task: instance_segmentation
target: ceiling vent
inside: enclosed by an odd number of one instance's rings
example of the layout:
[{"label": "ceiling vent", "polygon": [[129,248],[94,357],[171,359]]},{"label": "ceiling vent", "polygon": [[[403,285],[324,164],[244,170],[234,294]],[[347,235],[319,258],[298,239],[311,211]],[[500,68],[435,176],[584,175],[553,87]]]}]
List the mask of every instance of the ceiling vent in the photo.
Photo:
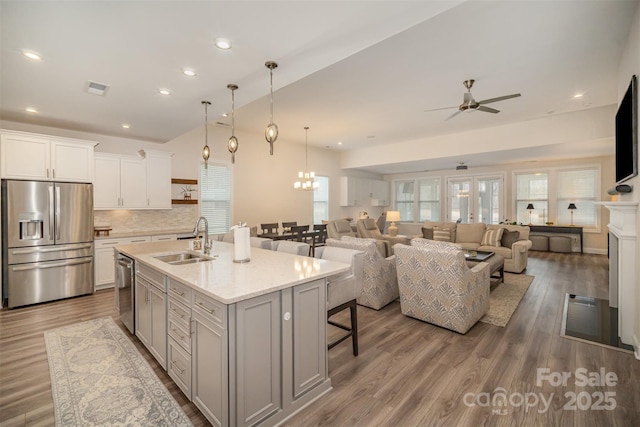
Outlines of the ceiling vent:
[{"label": "ceiling vent", "polygon": [[92,81],[88,81],[87,84],[86,91],[91,94],[102,96],[104,96],[108,90],[109,86],[105,84]]},{"label": "ceiling vent", "polygon": [[467,164],[466,166],[462,161],[457,167],[456,165],[456,170],[467,170],[468,168]]}]

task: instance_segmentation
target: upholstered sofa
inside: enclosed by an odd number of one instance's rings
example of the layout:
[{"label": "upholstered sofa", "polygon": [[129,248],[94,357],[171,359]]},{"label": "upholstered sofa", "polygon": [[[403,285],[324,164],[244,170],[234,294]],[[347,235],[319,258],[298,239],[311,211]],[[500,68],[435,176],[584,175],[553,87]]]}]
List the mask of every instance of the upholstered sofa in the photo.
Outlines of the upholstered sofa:
[{"label": "upholstered sofa", "polygon": [[358,250],[364,252],[364,267],[362,288],[357,300],[358,304],[377,310],[378,310],[398,298],[399,294],[398,287],[395,261],[395,257],[391,256],[386,258],[381,256],[378,250],[376,239],[368,239],[348,237],[342,237],[342,239],[327,239],[327,246]]},{"label": "upholstered sofa", "polygon": [[381,233],[375,220],[371,218],[359,219],[356,224],[358,237],[363,238],[369,238],[379,240],[385,242],[385,252],[384,256],[387,257],[393,255],[393,247],[396,243],[409,244],[410,238],[404,237],[384,235]]},{"label": "upholstered sofa", "polygon": [[463,250],[456,245],[444,242],[432,242],[427,245],[410,245],[396,244],[395,252],[401,310],[404,315],[412,317],[464,334],[488,311],[490,294],[490,274],[488,264],[481,262],[470,269],[466,262]]},{"label": "upholstered sofa", "polygon": [[478,223],[472,224],[460,224],[453,222],[424,222],[422,229],[423,233],[420,237],[435,240],[452,242],[467,250],[491,251],[504,257],[504,270],[513,273],[520,273],[526,269],[528,260],[528,251],[533,244],[529,239],[529,226]]}]

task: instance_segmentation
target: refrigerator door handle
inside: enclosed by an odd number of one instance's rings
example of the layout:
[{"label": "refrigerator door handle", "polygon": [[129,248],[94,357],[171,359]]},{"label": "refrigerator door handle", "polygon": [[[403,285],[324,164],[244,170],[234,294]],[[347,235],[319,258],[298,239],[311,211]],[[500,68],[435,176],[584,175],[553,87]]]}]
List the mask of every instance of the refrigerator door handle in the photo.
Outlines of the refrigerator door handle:
[{"label": "refrigerator door handle", "polygon": [[55,238],[56,240],[60,240],[60,187],[56,185],[55,210],[55,231],[56,229]]},{"label": "refrigerator door handle", "polygon": [[24,271],[38,269],[44,269],[61,267],[68,266],[83,264],[92,262],[92,258],[83,258],[83,259],[67,261],[63,262],[55,263],[48,263],[45,265],[36,266],[38,265],[28,265],[12,267],[12,271]]},{"label": "refrigerator door handle", "polygon": [[91,244],[90,244],[80,246],[71,248],[52,247],[44,248],[33,248],[18,250],[13,250],[11,253],[14,255],[21,255],[37,253],[56,252],[64,250],[76,250],[87,249],[91,248]]},{"label": "refrigerator door handle", "polygon": [[49,218],[49,240],[53,241],[54,239],[54,202],[53,189],[53,185],[49,185],[48,188],[48,194],[49,200],[48,198]]}]

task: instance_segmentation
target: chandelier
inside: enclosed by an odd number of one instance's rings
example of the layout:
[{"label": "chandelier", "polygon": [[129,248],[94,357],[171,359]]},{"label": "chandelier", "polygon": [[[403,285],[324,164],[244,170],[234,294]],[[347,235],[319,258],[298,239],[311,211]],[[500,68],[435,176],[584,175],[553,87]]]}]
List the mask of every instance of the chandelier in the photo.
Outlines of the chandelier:
[{"label": "chandelier", "polygon": [[265,131],[265,140],[269,143],[270,147],[270,155],[273,155],[273,143],[277,140],[278,134],[278,126],[274,123],[273,118],[273,90],[272,77],[273,69],[279,65],[275,62],[271,61],[267,61],[265,65],[270,71],[270,121]]},{"label": "chandelier", "polygon": [[235,135],[235,129],[234,114],[235,106],[234,93],[238,86],[234,84],[227,84],[227,88],[231,90],[232,98],[232,110],[231,114],[232,130],[232,134],[228,141],[228,150],[231,154],[232,158],[232,163],[235,163],[235,154],[238,148],[238,141]]},{"label": "chandelier", "polygon": [[304,171],[298,172],[298,180],[294,184],[294,189],[309,191],[312,191],[319,188],[319,182],[314,181],[315,176],[315,172],[308,170],[308,132],[309,126],[304,127],[305,131],[305,167]]},{"label": "chandelier", "polygon": [[205,108],[205,144],[202,150],[202,156],[204,160],[204,165],[206,170],[208,167],[208,163],[207,163],[210,156],[210,148],[208,145],[208,130],[207,123],[208,119],[207,112],[208,106],[211,105],[211,102],[204,100],[200,102]]}]

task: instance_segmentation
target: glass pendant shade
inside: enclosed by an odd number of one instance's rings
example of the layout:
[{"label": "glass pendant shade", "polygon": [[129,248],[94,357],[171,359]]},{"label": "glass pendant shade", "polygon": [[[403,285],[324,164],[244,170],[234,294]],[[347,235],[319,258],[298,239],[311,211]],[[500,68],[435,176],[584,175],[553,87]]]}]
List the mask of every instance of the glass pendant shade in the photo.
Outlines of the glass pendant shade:
[{"label": "glass pendant shade", "polygon": [[277,68],[278,64],[272,61],[268,61],[264,64],[270,71],[270,121],[265,131],[265,140],[269,143],[270,147],[270,155],[273,155],[273,143],[277,140],[278,134],[278,126],[274,123],[273,118],[273,79],[272,77],[274,68]]},{"label": "glass pendant shade", "polygon": [[315,172],[308,170],[308,131],[309,127],[305,127],[305,171],[298,171],[298,180],[294,184],[294,189],[308,191],[312,191],[319,188],[319,182],[315,181]]},{"label": "glass pendant shade", "polygon": [[231,113],[232,121],[232,134],[228,141],[228,150],[231,154],[232,158],[232,163],[235,163],[235,154],[237,150],[239,145],[238,140],[235,136],[235,131],[234,112],[235,108],[234,95],[235,90],[238,89],[238,86],[234,84],[227,84],[227,88],[231,90],[232,96],[232,115]]},{"label": "glass pendant shade", "polygon": [[205,144],[202,150],[202,156],[204,160],[205,169],[209,168],[208,167],[208,160],[210,156],[210,148],[208,145],[208,128],[207,124],[208,120],[208,106],[211,105],[211,102],[204,100],[200,102],[205,108],[205,120],[204,124],[205,128]]}]

